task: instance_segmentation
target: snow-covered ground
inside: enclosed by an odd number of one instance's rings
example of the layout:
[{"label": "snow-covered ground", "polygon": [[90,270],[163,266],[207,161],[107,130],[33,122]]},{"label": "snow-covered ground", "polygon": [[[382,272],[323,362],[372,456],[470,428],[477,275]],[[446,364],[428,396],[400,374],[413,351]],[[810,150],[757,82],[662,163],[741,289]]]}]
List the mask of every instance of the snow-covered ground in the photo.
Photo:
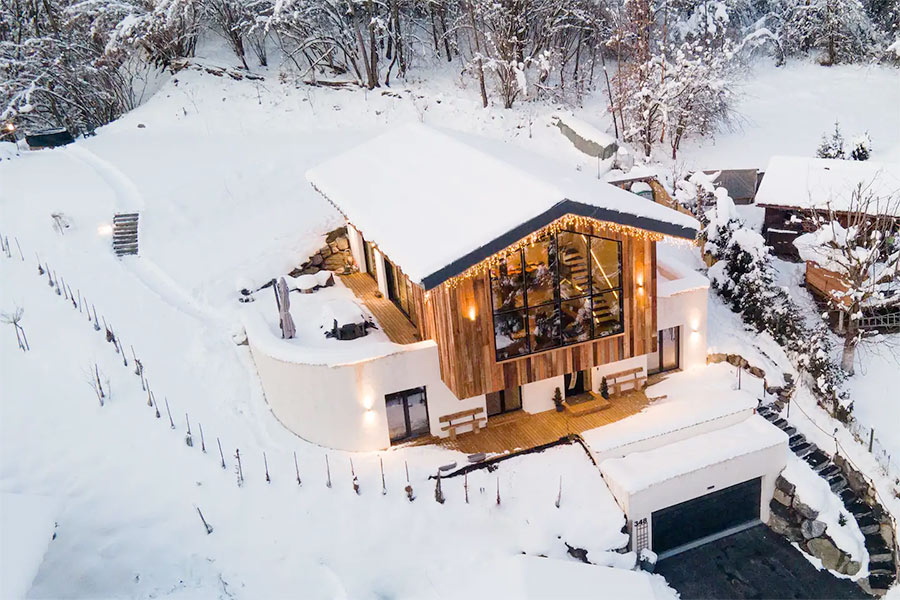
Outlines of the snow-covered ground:
[{"label": "snow-covered ground", "polygon": [[[471,474],[467,506],[460,478],[443,481],[446,504],[436,504],[431,476],[439,466],[465,457],[437,448],[407,448],[381,453],[351,455],[362,493],[352,491],[349,455],[309,445],[286,431],[268,411],[245,346],[235,346],[232,335],[242,322],[237,292],[288,272],[322,244],[322,236],[339,223],[338,215],[303,179],[307,168],[396,123],[416,121],[489,137],[585,170],[596,166],[579,154],[549,121],[555,107],[523,104],[514,111],[481,110],[475,92],[454,87],[370,92],[291,87],[270,76],[264,82],[240,81],[185,70],[165,83],[149,102],[89,138],[64,149],[14,155],[5,143],[0,164],[0,232],[9,237],[14,258],[0,258],[0,312],[24,308],[23,323],[32,351],[19,352],[11,325],[0,324],[0,492],[47,495],[59,499],[57,534],[35,579],[33,597],[282,597],[286,590],[303,590],[305,597],[443,597],[461,578],[476,582],[520,552],[568,561],[565,543],[587,549],[593,562],[623,567],[634,558],[606,552],[622,545],[624,518],[597,471],[577,445],[503,462],[498,471]],[[743,130],[685,148],[683,162],[702,167],[763,166],[769,153],[812,152],[820,135],[837,116],[848,132],[869,128],[879,160],[897,156],[899,91],[895,71],[792,64],[783,69],[761,68],[740,109],[746,118]],[[710,351],[749,353],[755,346],[734,315],[710,298]],[[88,320],[37,273],[38,260],[97,311],[123,341],[129,366]],[[141,210],[140,258],[114,259],[107,230],[114,212]],[[161,413],[158,420],[134,371],[131,346],[143,363]],[[762,342],[756,351],[766,373],[789,368],[776,349]],[[95,364],[110,395],[102,408],[87,381]],[[587,121],[603,126],[599,99],[577,113]],[[673,594],[656,575],[650,581],[657,598]],[[404,493],[407,465],[417,499],[411,504]],[[235,450],[241,453],[245,485],[237,487]],[[71,225],[59,233],[53,227],[54,212]],[[186,412],[192,425],[193,447],[185,445]],[[380,463],[383,459],[388,494],[382,497]],[[222,443],[227,469],[221,469],[216,439]],[[325,488],[327,454],[334,487]],[[215,530],[207,536],[197,508]],[[303,485],[295,483],[294,451]],[[265,482],[263,451],[273,481]],[[562,507],[554,506],[562,476]],[[199,449],[201,424],[207,453]],[[170,429],[166,402],[177,429]],[[861,111],[862,99],[876,104]]]}]

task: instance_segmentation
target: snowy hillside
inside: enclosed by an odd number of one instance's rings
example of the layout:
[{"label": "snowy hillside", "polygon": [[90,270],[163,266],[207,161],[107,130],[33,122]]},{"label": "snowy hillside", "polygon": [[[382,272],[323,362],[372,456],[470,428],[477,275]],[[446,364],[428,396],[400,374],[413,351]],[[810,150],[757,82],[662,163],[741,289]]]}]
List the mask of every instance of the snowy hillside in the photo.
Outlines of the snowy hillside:
[{"label": "snowy hillside", "polygon": [[[239,289],[257,286],[302,264],[342,220],[304,179],[305,170],[391,126],[416,121],[504,143],[563,169],[593,174],[597,162],[579,153],[551,122],[557,107],[549,102],[481,110],[478,98],[451,78],[366,91],[283,84],[273,72],[260,81],[231,79],[187,69],[164,81],[151,100],[68,147],[17,154],[4,142],[0,162],[0,232],[10,240],[12,258],[0,258],[0,312],[22,310],[30,352],[20,352],[12,325],[0,326],[0,492],[53,497],[57,502],[55,534],[28,597],[276,598],[299,594],[312,598],[414,598],[487,597],[496,569],[522,573],[521,554],[572,563],[551,567],[536,589],[563,574],[574,579],[573,596],[610,584],[624,597],[675,598],[661,576],[628,571],[636,556],[616,552],[626,544],[625,517],[587,453],[575,444],[502,462],[497,472],[478,471],[442,482],[446,503],[436,503],[433,476],[441,465],[466,462],[466,455],[432,446],[357,454],[326,450],[290,434],[268,410],[248,349],[234,342],[240,328]],[[812,154],[823,132],[838,118],[849,132],[869,131],[877,160],[900,161],[900,79],[891,67],[834,66],[790,62],[783,69],[760,65],[746,80],[738,127],[711,140],[689,140],[676,162],[653,165],[665,179],[673,170],[760,167],[775,153]],[[772,344],[752,340],[734,315],[710,300],[710,351],[740,352],[777,372],[791,369]],[[114,212],[141,211],[140,258],[119,260],[111,253],[109,229]],[[852,391],[867,422],[891,418],[874,399],[883,384],[860,378]],[[609,129],[604,100],[598,93],[574,113],[603,130]],[[617,569],[577,576],[566,545],[587,550],[591,562]],[[120,355],[94,326],[94,309],[99,325],[112,327],[125,352]],[[868,358],[873,373],[895,373],[887,359]],[[135,372],[135,357],[142,362],[152,398]],[[105,394],[102,407],[92,383],[98,378]],[[407,472],[416,500],[406,499]]]}]

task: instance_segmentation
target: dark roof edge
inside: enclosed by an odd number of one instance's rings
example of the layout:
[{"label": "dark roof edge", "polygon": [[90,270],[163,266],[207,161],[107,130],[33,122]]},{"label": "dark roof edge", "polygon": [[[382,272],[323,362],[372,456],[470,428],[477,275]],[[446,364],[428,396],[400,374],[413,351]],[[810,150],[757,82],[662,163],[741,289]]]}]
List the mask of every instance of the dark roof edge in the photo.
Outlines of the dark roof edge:
[{"label": "dark roof edge", "polygon": [[696,229],[654,219],[594,206],[570,200],[563,200],[539,215],[530,219],[488,243],[469,253],[437,271],[423,278],[422,283],[425,290],[429,290],[464,272],[469,268],[565,215],[569,214],[617,223],[671,236],[693,240],[697,233]]}]

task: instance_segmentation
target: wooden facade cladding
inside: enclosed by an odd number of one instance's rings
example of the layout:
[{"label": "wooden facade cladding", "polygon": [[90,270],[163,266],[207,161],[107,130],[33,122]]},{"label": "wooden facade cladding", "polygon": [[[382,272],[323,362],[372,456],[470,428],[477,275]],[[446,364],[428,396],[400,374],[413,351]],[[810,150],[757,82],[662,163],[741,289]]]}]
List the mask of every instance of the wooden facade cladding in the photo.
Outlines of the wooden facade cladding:
[{"label": "wooden facade cladding", "polygon": [[849,286],[845,280],[839,274],[827,269],[823,268],[813,261],[806,261],[806,286],[826,299],[836,300],[845,305],[849,305],[849,299],[841,297],[839,300],[839,295],[848,290]]},{"label": "wooden facade cladding", "polygon": [[657,315],[656,298],[656,242],[599,230],[583,232],[622,241],[622,280],[624,333],[610,337],[557,348],[500,362],[495,359],[493,318],[489,274],[483,273],[465,279],[453,286],[442,285],[430,290],[426,300],[422,297],[425,319],[420,326],[423,339],[434,339],[438,347],[442,379],[452,392],[461,399],[501,390],[656,351]]}]

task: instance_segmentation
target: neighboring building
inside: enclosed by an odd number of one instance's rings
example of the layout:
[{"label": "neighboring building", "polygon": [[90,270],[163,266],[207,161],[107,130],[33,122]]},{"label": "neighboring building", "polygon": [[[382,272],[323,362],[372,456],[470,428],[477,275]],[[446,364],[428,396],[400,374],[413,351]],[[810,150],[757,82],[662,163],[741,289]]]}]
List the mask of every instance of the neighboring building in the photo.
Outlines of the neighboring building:
[{"label": "neighboring building", "polygon": [[[814,228],[811,218],[815,211],[826,211],[830,203],[839,220],[849,211],[853,191],[861,184],[884,198],[900,193],[900,164],[800,157],[775,156],[769,163],[756,196],[756,204],[765,208],[763,231],[767,244],[772,247],[775,254],[787,258],[800,258],[793,242],[798,236]],[[899,217],[896,202],[882,204],[892,213],[888,216]],[[877,207],[872,207],[873,217],[880,212]]]},{"label": "neighboring building", "polygon": [[755,169],[725,169],[717,171],[703,171],[708,175],[718,174],[714,181],[716,186],[725,188],[728,192],[736,205],[750,204],[754,201],[759,185],[763,178],[763,174]]},{"label": "neighboring building", "polygon": [[553,116],[552,121],[560,130],[565,137],[580,151],[589,156],[597,158],[602,161],[613,158],[620,147],[616,138],[600,130],[594,126],[569,114],[558,114]]}]

